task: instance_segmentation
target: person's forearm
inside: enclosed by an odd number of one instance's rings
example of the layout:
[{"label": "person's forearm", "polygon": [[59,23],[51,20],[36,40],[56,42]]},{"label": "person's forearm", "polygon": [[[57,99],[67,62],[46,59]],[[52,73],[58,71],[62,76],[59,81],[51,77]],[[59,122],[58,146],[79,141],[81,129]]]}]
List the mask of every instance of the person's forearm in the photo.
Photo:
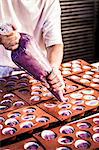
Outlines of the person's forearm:
[{"label": "person's forearm", "polygon": [[63,57],[63,45],[61,44],[56,44],[58,45],[54,45],[52,46],[47,48],[47,53],[48,51],[47,56],[49,61],[52,67],[60,68],[59,67],[62,61]]}]

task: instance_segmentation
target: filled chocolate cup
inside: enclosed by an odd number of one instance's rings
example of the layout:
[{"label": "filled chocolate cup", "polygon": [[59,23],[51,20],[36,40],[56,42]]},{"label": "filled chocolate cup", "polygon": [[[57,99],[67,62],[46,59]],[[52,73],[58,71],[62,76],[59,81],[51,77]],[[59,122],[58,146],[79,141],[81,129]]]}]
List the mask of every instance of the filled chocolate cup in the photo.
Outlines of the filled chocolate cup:
[{"label": "filled chocolate cup", "polygon": [[36,122],[39,122],[44,123],[49,121],[49,118],[45,116],[43,116],[39,118],[36,118]]},{"label": "filled chocolate cup", "polygon": [[98,143],[99,143],[99,133],[95,133],[93,136],[93,140]]},{"label": "filled chocolate cup", "polygon": [[60,128],[60,133],[65,134],[69,134],[74,132],[74,128],[71,126],[66,125]]},{"label": "filled chocolate cup", "polygon": [[40,96],[35,96],[35,95],[31,97],[30,100],[31,102],[38,101],[40,100]]},{"label": "filled chocolate cup", "polygon": [[50,102],[52,103],[44,103],[44,106],[48,108],[53,108],[57,106],[57,103],[53,102],[54,103]]},{"label": "filled chocolate cup", "polygon": [[36,116],[32,114],[27,114],[25,115],[24,115],[21,117],[23,121],[24,120],[31,120],[35,119]]},{"label": "filled chocolate cup", "polygon": [[59,104],[58,106],[60,109],[64,109],[65,108],[70,109],[71,108],[71,104],[65,103],[61,103],[63,104]]},{"label": "filled chocolate cup", "polygon": [[99,125],[99,118],[94,118],[93,121],[95,124]]},{"label": "filled chocolate cup", "polygon": [[62,144],[63,145],[68,144],[72,144],[73,142],[73,138],[69,136],[62,136],[64,137],[59,137],[58,139],[58,143]]},{"label": "filled chocolate cup", "polygon": [[73,113],[71,111],[67,110],[61,110],[57,113],[60,115],[65,116],[69,116]]},{"label": "filled chocolate cup", "polygon": [[1,101],[1,105],[4,105],[8,107],[9,109],[12,105],[12,100],[8,99]]},{"label": "filled chocolate cup", "polygon": [[7,125],[13,127],[19,123],[19,121],[14,118],[10,118],[5,121],[5,125]]},{"label": "filled chocolate cup", "polygon": [[87,129],[91,127],[91,124],[87,122],[80,122],[82,123],[77,123],[77,127],[80,129]]},{"label": "filled chocolate cup", "polygon": [[24,121],[26,122],[22,122],[20,125],[20,128],[30,128],[34,126],[34,124],[30,121]]},{"label": "filled chocolate cup", "polygon": [[41,146],[35,141],[31,141],[29,142],[24,144],[24,150],[36,150]]},{"label": "filled chocolate cup", "polygon": [[22,101],[18,101],[14,103],[13,102],[13,106],[18,107],[24,106],[26,104]]},{"label": "filled chocolate cup", "polygon": [[16,133],[17,129],[10,127],[6,127],[8,128],[4,128],[2,131],[2,134],[7,135],[12,135]]},{"label": "filled chocolate cup", "polygon": [[15,96],[13,93],[9,93],[7,94],[6,94],[2,97],[4,98],[8,98],[6,99],[10,98],[9,99]]},{"label": "filled chocolate cup", "polygon": [[77,140],[75,143],[75,147],[82,150],[86,150],[90,148],[91,144],[87,141],[83,140]]},{"label": "filled chocolate cup", "polygon": [[91,137],[91,133],[87,131],[78,131],[77,133],[76,131],[76,136],[81,138],[82,139],[86,139]]},{"label": "filled chocolate cup", "polygon": [[31,107],[24,109],[23,112],[28,113],[32,113],[36,111],[36,109],[32,107]]},{"label": "filled chocolate cup", "polygon": [[41,132],[41,137],[46,140],[51,140],[56,138],[56,135],[53,131],[49,130],[45,130]]},{"label": "filled chocolate cup", "polygon": [[7,117],[12,118],[16,118],[22,115],[18,112],[15,112],[7,115],[9,116]]}]

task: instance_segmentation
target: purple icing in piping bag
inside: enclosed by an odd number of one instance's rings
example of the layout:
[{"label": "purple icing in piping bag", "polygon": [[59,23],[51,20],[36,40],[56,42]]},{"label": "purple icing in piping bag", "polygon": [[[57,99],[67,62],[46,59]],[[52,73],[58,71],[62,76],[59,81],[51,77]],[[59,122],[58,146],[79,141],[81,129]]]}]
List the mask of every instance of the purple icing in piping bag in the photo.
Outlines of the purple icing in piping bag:
[{"label": "purple icing in piping bag", "polygon": [[[18,66],[26,71],[32,76],[36,79],[49,84],[50,86],[51,87],[49,80],[47,80],[48,75],[53,71],[49,63],[46,58],[42,53],[39,47],[34,38],[35,37],[32,37],[24,33],[20,33],[21,36],[19,46],[14,52],[13,50],[11,56],[14,63]],[[55,91],[51,88],[50,87],[49,90],[57,99],[61,101],[65,101],[65,98],[63,96],[63,92],[61,91]],[[5,34],[9,32],[7,31],[11,32],[11,26],[7,24],[5,25],[0,26],[0,34],[6,35]]]}]

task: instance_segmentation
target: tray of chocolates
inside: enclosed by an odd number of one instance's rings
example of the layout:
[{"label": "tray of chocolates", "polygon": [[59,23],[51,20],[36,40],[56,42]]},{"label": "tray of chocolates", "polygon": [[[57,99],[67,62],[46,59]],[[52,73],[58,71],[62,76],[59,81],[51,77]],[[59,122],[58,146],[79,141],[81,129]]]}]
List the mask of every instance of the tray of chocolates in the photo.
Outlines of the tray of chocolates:
[{"label": "tray of chocolates", "polygon": [[28,106],[29,104],[25,101],[23,100],[19,97],[11,92],[6,93],[4,92],[3,92],[1,97],[0,98],[0,114],[3,113],[13,110],[18,109],[20,106],[20,108],[24,106]]},{"label": "tray of chocolates", "polygon": [[69,76],[68,78],[71,80],[77,82],[75,83],[79,83],[88,87],[95,88],[93,89],[99,90],[99,72],[93,71],[89,70],[91,71],[86,71],[82,73],[74,75]]},{"label": "tray of chocolates", "polygon": [[34,85],[30,86],[19,89],[18,89],[12,92],[14,93],[27,102],[31,105],[33,105],[41,102],[44,101],[51,99],[53,96],[51,93],[51,92],[48,91],[46,87],[42,86],[41,83],[37,83]]},{"label": "tray of chocolates", "polygon": [[65,89],[64,95],[66,95],[67,94],[81,89],[84,88],[84,87],[80,85],[69,80],[65,78],[63,78],[65,85],[64,91]]},{"label": "tray of chocolates", "polygon": [[63,103],[63,102],[56,101],[55,99],[49,100],[49,101],[37,104],[38,108],[39,107],[48,113],[52,115],[61,121],[67,121],[67,122],[71,121],[75,119],[81,118],[82,116],[86,116],[86,114],[97,112],[99,107],[99,92],[93,89],[89,88],[86,88],[79,90],[66,95],[65,96],[66,102]]},{"label": "tray of chocolates", "polygon": [[17,142],[13,144],[11,144],[7,146],[1,147],[0,150],[45,150],[41,143],[34,138],[32,137],[33,138],[29,138],[20,142]]},{"label": "tray of chocolates", "polygon": [[[44,101],[52,99],[54,97],[51,93],[51,92],[48,91],[46,87],[42,86],[42,85],[41,83],[36,81],[36,82],[33,86],[33,82],[32,85],[27,87],[15,90],[14,91],[15,94],[18,95],[18,96],[26,101],[31,105],[37,104]],[[84,88],[84,87],[69,80],[65,78],[64,79],[65,84],[66,82],[65,87],[64,95],[71,92]],[[33,81],[35,82],[34,79]],[[32,80],[31,81],[32,83]]]},{"label": "tray of chocolates", "polygon": [[44,146],[46,150],[99,150],[99,114],[95,114],[97,115],[91,116],[89,118],[85,118],[82,120],[77,121],[79,122],[74,122],[67,124],[63,126],[60,126],[56,128],[53,128],[49,130],[43,130],[42,132],[34,134],[34,137],[41,142]]},{"label": "tray of chocolates", "polygon": [[31,131],[33,132],[37,132],[39,130],[49,126],[56,123],[58,120],[52,116],[45,112],[41,109],[36,106],[28,106],[12,111],[11,111],[7,113],[3,114],[0,115],[0,140],[2,141],[7,140],[7,141],[13,137],[16,137],[27,132],[27,133]]},{"label": "tray of chocolates", "polygon": [[2,90],[7,91],[12,91],[19,88],[26,87],[32,84],[30,83],[32,82],[28,82],[31,81],[33,78],[29,76],[29,75],[24,73],[24,74],[13,75],[11,76],[0,78],[0,90],[4,89]]},{"label": "tray of chocolates", "polygon": [[91,70],[91,69],[95,70],[97,68],[93,66],[85,61],[81,59],[76,59],[78,60],[75,60],[61,64],[60,69],[63,76],[69,76],[73,74],[77,74],[83,72],[87,70]]}]

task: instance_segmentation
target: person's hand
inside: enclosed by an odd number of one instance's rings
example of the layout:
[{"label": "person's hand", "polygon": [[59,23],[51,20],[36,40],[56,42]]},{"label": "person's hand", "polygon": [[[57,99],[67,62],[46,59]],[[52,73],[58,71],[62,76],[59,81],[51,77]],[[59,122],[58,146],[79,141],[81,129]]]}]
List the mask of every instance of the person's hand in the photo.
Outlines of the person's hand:
[{"label": "person's hand", "polygon": [[8,33],[5,35],[0,35],[0,44],[1,44],[7,49],[12,51],[13,50],[17,49],[19,45],[20,35],[17,31],[15,26],[12,25],[13,31]]},{"label": "person's hand", "polygon": [[58,91],[62,90],[64,93],[65,84],[63,80],[63,78],[59,69],[57,68],[53,68],[53,72],[48,76],[48,81],[51,87],[49,88],[53,88],[54,91]]}]

